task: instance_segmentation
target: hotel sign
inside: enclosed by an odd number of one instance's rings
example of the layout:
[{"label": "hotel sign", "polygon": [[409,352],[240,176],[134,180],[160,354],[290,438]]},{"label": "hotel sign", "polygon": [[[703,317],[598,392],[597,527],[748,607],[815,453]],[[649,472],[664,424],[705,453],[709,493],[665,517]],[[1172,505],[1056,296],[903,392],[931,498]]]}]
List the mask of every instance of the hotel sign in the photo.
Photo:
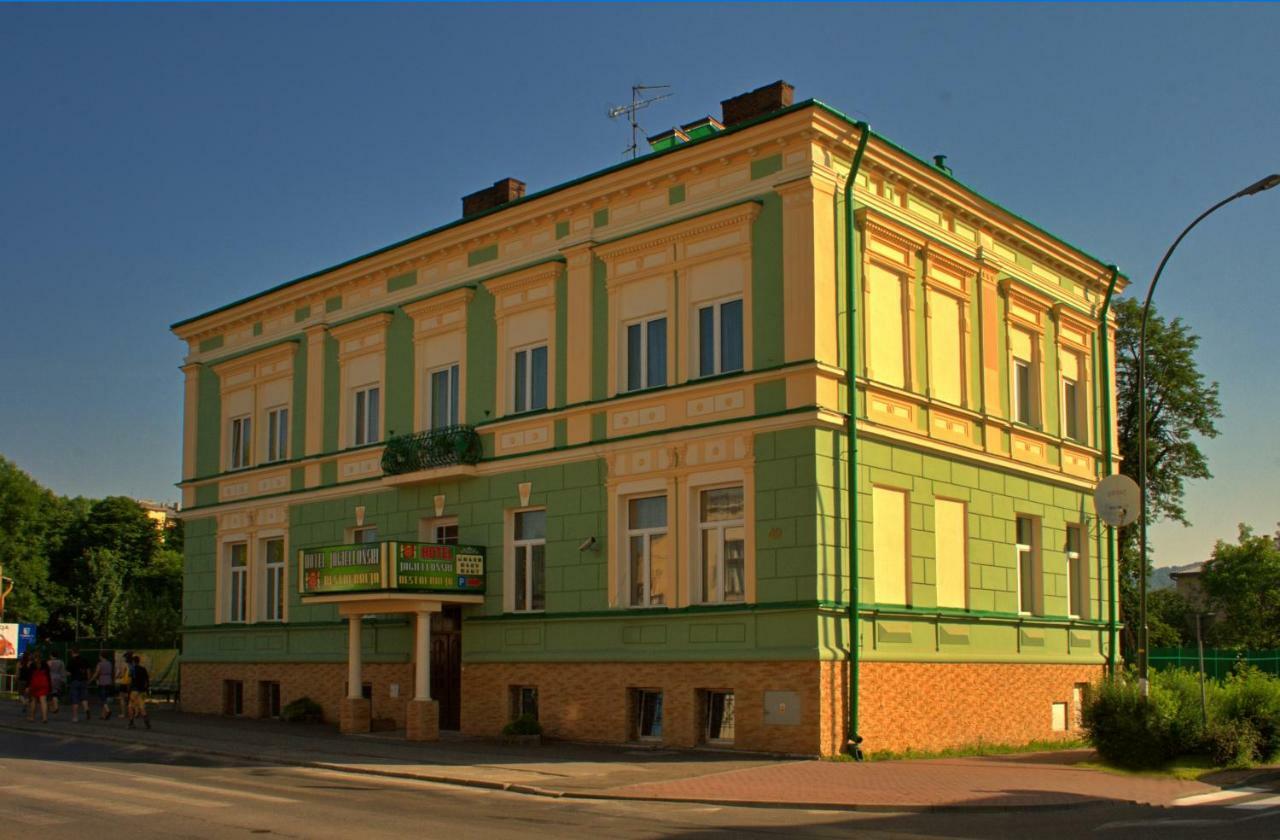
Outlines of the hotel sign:
[{"label": "hotel sign", "polygon": [[302,595],[390,591],[483,594],[485,590],[485,552],[483,547],[397,541],[317,547],[299,550],[299,589]]}]

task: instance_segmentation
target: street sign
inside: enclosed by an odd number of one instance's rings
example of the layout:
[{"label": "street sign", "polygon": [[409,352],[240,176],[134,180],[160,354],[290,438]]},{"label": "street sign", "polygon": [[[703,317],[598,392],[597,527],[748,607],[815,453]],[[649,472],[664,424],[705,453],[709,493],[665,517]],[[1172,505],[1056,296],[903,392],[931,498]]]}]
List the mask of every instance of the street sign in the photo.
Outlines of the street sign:
[{"label": "street sign", "polygon": [[1141,492],[1137,483],[1124,474],[1114,474],[1103,479],[1097,486],[1094,493],[1095,509],[1104,523],[1113,527],[1124,527],[1138,520],[1141,510]]}]

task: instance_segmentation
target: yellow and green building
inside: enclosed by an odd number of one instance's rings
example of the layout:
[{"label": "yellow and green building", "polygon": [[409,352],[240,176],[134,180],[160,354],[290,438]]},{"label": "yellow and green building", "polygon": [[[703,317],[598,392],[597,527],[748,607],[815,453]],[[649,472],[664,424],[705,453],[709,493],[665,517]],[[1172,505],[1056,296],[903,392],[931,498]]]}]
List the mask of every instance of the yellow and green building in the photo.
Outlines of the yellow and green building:
[{"label": "yellow and green building", "polygon": [[1092,513],[1091,489],[1114,463],[1108,301],[1125,280],[1108,267],[817,100],[792,103],[791,87],[779,82],[723,102],[723,112],[654,137],[651,154],[530,195],[512,178],[466,197],[460,220],[173,325],[187,346],[182,493],[186,535],[182,699],[188,711],[265,716],[306,695],[349,732],[387,725],[426,740],[443,728],[488,737],[520,714],[534,714],[551,738],[833,754],[855,734],[872,750],[1072,737],[1084,691],[1103,674],[1116,648],[1115,572],[1108,535]]}]

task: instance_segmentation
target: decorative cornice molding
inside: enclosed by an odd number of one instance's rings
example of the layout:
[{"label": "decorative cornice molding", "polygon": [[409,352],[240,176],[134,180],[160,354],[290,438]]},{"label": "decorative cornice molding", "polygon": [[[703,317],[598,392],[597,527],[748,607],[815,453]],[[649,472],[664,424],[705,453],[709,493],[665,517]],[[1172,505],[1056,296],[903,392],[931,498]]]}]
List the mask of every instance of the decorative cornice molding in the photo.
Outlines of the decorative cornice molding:
[{"label": "decorative cornice molding", "polygon": [[761,204],[755,201],[747,201],[728,208],[690,219],[668,224],[649,232],[636,234],[606,245],[598,246],[595,250],[596,256],[608,262],[630,254],[659,247],[720,229],[733,227],[754,222],[761,210]]}]

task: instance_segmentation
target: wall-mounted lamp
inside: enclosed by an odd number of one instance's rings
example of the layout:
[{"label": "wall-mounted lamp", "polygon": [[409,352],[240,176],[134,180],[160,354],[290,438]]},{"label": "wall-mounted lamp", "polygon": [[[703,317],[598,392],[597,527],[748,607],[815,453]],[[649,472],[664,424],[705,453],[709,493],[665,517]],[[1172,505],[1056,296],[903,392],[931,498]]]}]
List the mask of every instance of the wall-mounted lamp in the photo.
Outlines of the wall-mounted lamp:
[{"label": "wall-mounted lamp", "polygon": [[597,540],[593,535],[582,542],[579,547],[579,551],[592,551],[597,550],[598,546]]}]

